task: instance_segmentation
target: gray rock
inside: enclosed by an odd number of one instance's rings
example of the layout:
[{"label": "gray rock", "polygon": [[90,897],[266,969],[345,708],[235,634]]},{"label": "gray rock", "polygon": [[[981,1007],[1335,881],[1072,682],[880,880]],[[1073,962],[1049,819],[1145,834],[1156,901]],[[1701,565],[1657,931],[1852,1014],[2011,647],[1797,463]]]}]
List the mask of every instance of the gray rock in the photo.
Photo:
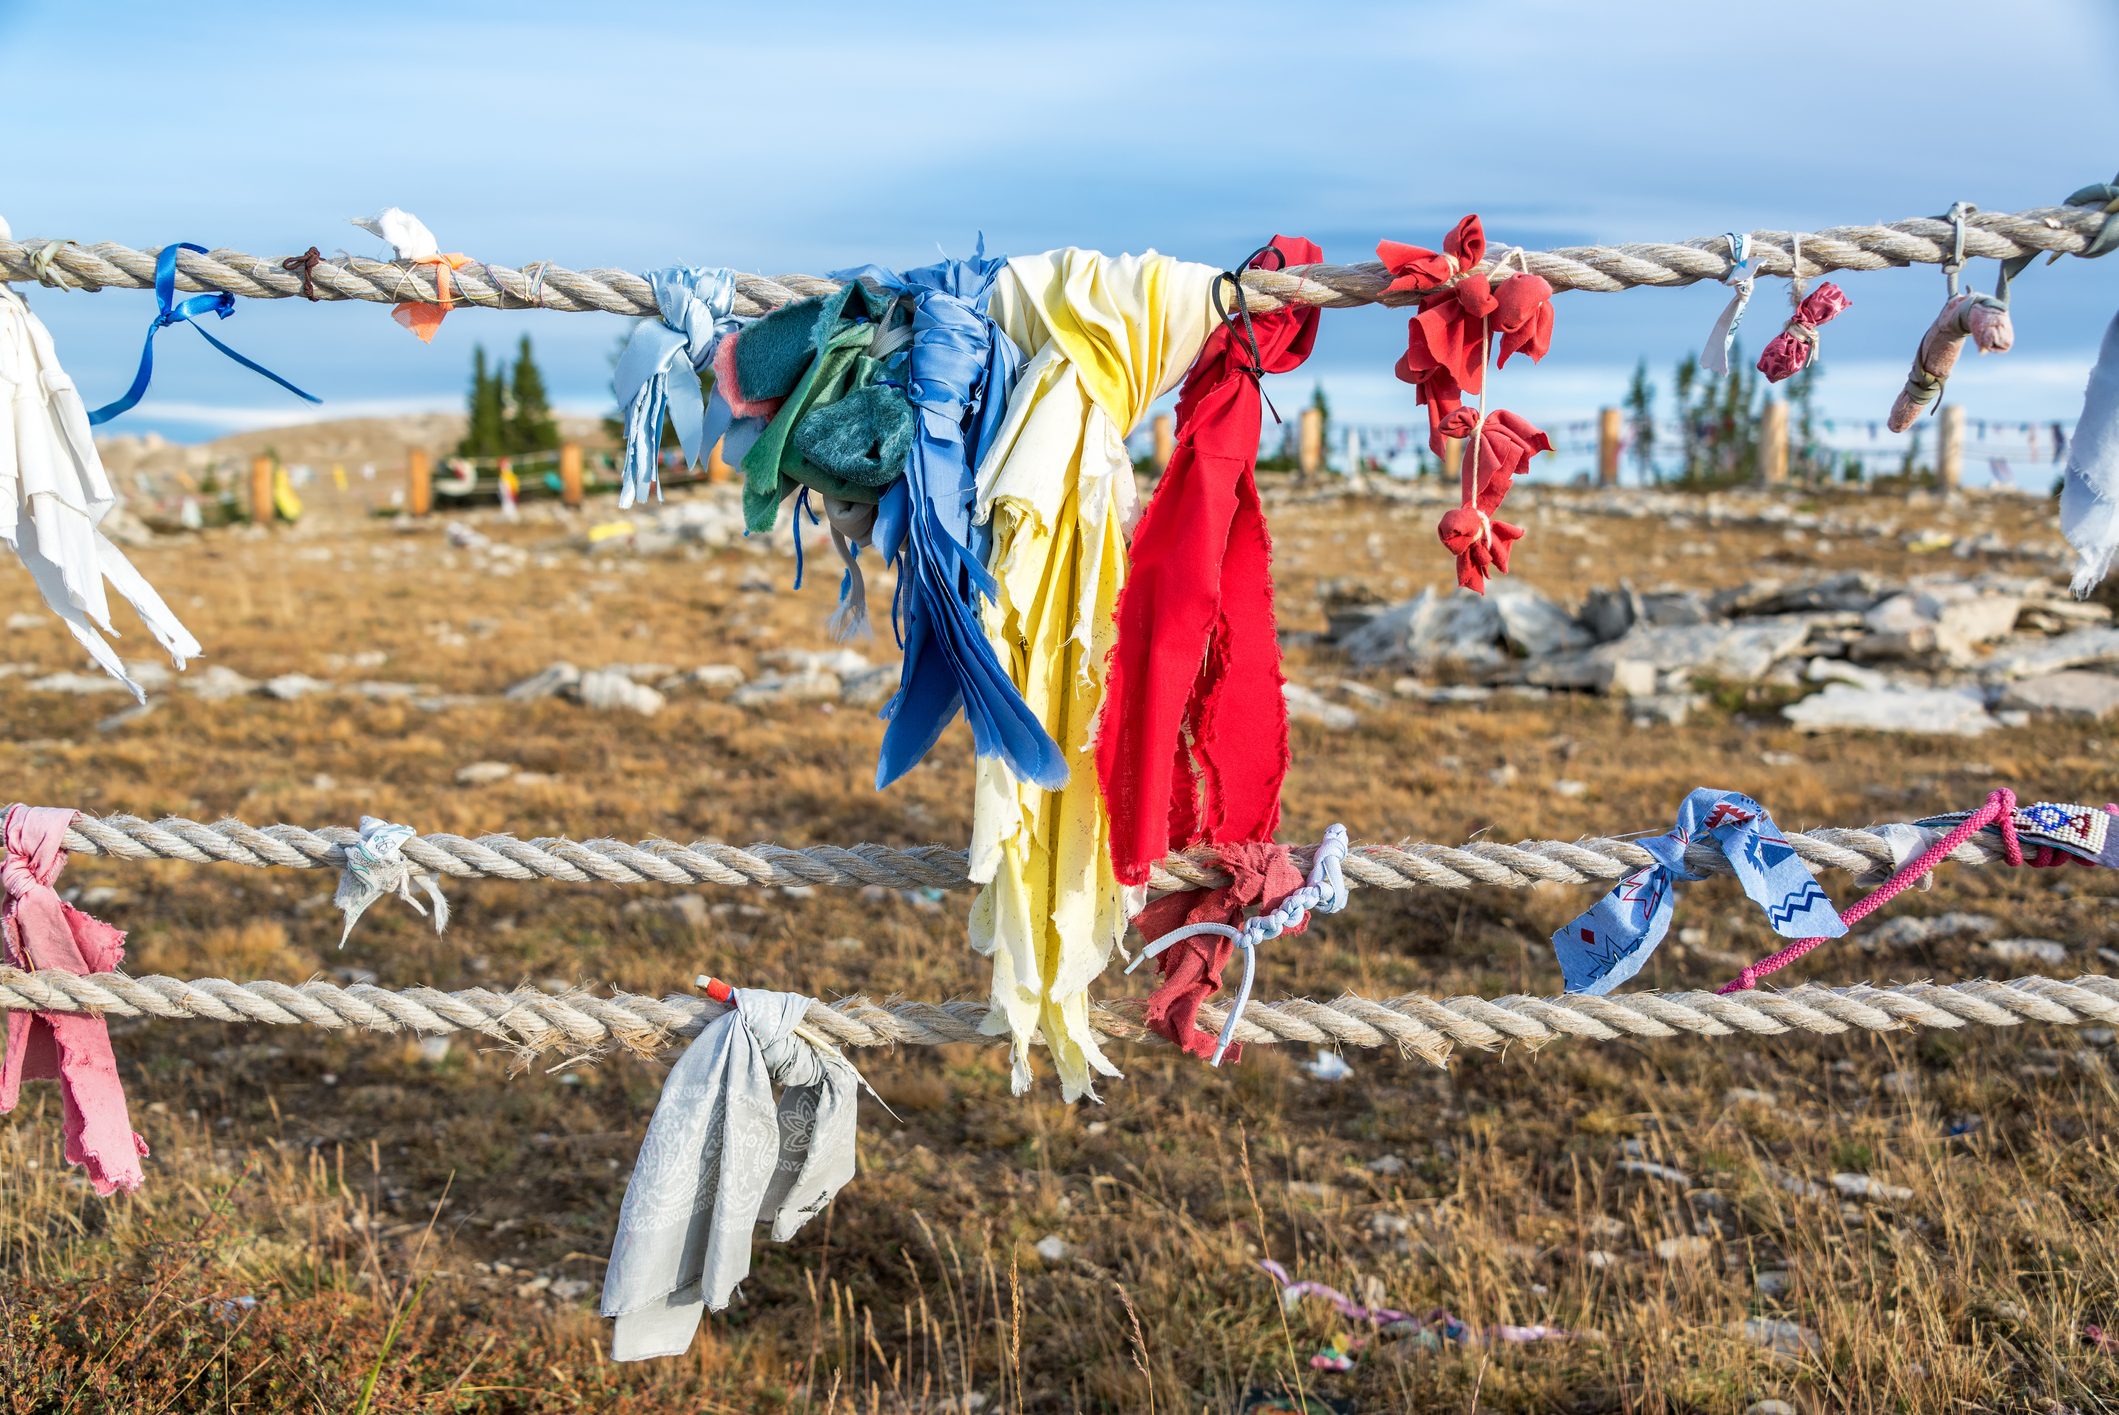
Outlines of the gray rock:
[{"label": "gray rock", "polygon": [[1880,948],[1906,949],[1964,936],[1989,934],[2000,925],[1992,916],[1967,912],[1953,911],[1938,916],[1928,917],[1900,916],[1888,920],[1868,936]]},{"label": "gray rock", "polygon": [[1799,1356],[1816,1352],[1821,1344],[1816,1334],[1794,1322],[1781,1319],[1754,1316],[1746,1318],[1739,1324],[1739,1331],[1744,1340],[1786,1356]]},{"label": "gray rock", "polygon": [[2004,680],[2033,677],[2079,667],[2119,663],[2119,627],[2078,629],[2055,637],[1999,651],[1983,665],[1987,672]]},{"label": "gray rock", "polygon": [[2004,691],[1999,704],[2001,708],[2088,718],[2101,718],[2119,709],[2119,676],[2078,669],[2070,669],[2013,682]]},{"label": "gray rock", "polygon": [[1983,733],[1999,725],[1987,712],[1982,696],[1960,689],[1895,686],[1876,690],[1834,682],[1817,694],[1782,708],[1782,716],[1803,731],[1868,730],[1925,735],[1973,736]]},{"label": "gray rock", "polygon": [[570,663],[561,661],[505,690],[504,697],[510,701],[523,702],[534,701],[554,696],[575,687],[581,680],[581,671]]},{"label": "gray rock", "polygon": [[1744,1415],[1798,1415],[1797,1408],[1787,1401],[1776,1398],[1769,1398],[1753,1402],[1745,1408]]},{"label": "gray rock", "polygon": [[1868,689],[1887,689],[1892,680],[1880,670],[1864,667],[1842,660],[1819,657],[1810,659],[1805,666],[1802,676],[1804,680],[1817,683],[1841,682]]},{"label": "gray rock", "polygon": [[1622,638],[1589,651],[1592,657],[1609,662],[1636,660],[1653,665],[1658,672],[1680,670],[1733,682],[1752,682],[1764,677],[1774,664],[1799,652],[1811,634],[1812,622],[1808,616],[1790,615],[1750,619],[1732,623],[1637,627]]},{"label": "gray rock", "polygon": [[96,731],[106,734],[118,731],[142,720],[154,710],[155,702],[151,700],[130,706],[97,722]]},{"label": "gray rock", "polygon": [[760,654],[760,664],[790,673],[822,673],[844,678],[863,672],[871,666],[867,659],[851,649],[831,650],[773,649]]},{"label": "gray rock", "polygon": [[841,700],[850,705],[860,707],[877,707],[888,701],[897,691],[902,676],[901,665],[886,664],[868,668],[842,678]]},{"label": "gray rock", "polygon": [[703,930],[710,923],[710,908],[704,896],[696,893],[682,893],[665,898],[635,900],[626,904],[621,911],[623,916],[631,918],[662,918],[694,931]]},{"label": "gray rock", "polygon": [[1579,614],[1580,622],[1598,644],[1618,640],[1643,618],[1640,598],[1623,580],[1618,588],[1593,588],[1585,598]]},{"label": "gray rock", "polygon": [[729,692],[741,687],[747,681],[745,672],[733,664],[701,665],[685,672],[669,676],[657,684],[658,689],[665,692],[695,687],[710,692]]},{"label": "gray rock", "polygon": [[730,702],[736,706],[749,707],[789,703],[836,701],[844,690],[840,678],[831,672],[805,671],[766,674],[742,686],[731,695]]},{"label": "gray rock", "polygon": [[1627,704],[1628,720],[1637,726],[1682,726],[1703,700],[1696,694],[1680,692],[1676,693],[1652,693],[1632,698]]},{"label": "gray rock", "polygon": [[456,772],[455,779],[458,784],[471,786],[493,784],[511,779],[516,775],[517,769],[513,764],[495,761],[481,761],[464,766]]},{"label": "gray rock", "polygon": [[1880,579],[1865,571],[1850,571],[1786,586],[1763,584],[1717,594],[1711,603],[1713,610],[1723,614],[1745,616],[1868,610],[1884,597],[1886,591]]},{"label": "gray rock", "polygon": [[1526,586],[1503,582],[1490,586],[1487,596],[1499,618],[1503,642],[1516,653],[1534,659],[1565,651],[1587,648],[1594,642],[1592,634],[1552,600]]},{"label": "gray rock", "polygon": [[429,691],[423,684],[385,680],[361,680],[347,685],[345,690],[349,695],[372,701],[406,701],[419,698]]},{"label": "gray rock", "polygon": [[2032,963],[2054,966],[2066,963],[2068,955],[2067,947],[2059,941],[2033,938],[2006,938],[1989,942],[1986,946],[1996,957],[2011,963]]},{"label": "gray rock", "polygon": [[1382,612],[1348,635],[1342,647],[1355,664],[1365,667],[1424,667],[1440,663],[1477,667],[1499,666],[1505,659],[1501,613],[1488,598],[1456,590],[1443,595],[1426,589],[1414,598]]},{"label": "gray rock", "polygon": [[195,696],[206,702],[223,702],[254,693],[259,687],[256,681],[223,665],[215,664],[202,671],[187,673],[184,678],[185,687]]},{"label": "gray rock", "polygon": [[62,671],[45,675],[29,681],[25,686],[34,691],[83,696],[94,696],[112,693],[125,694],[128,690],[123,683],[105,674]]},{"label": "gray rock", "polygon": [[264,682],[260,690],[264,696],[283,701],[295,701],[310,695],[329,691],[334,687],[331,683],[298,673],[290,673],[276,676]]},{"label": "gray rock", "polygon": [[2022,602],[2019,596],[1982,593],[1970,586],[1938,586],[1893,595],[1868,610],[1863,617],[1864,635],[1852,645],[1852,656],[1863,659],[1901,659],[1938,655],[1950,663],[1962,666],[1974,663],[1978,646],[2003,638],[2013,630]]},{"label": "gray rock", "polygon": [[571,691],[574,698],[584,706],[600,711],[626,709],[645,715],[655,715],[665,706],[666,700],[661,693],[620,673],[603,670],[584,673]]},{"label": "gray rock", "polygon": [[676,672],[673,665],[648,663],[617,663],[606,665],[602,671],[620,674],[637,682],[656,682],[670,676]]},{"label": "gray rock", "polygon": [[1284,684],[1284,695],[1290,720],[1313,723],[1335,731],[1351,729],[1359,723],[1358,715],[1352,708],[1330,702],[1314,691],[1302,685],[1291,682]]}]

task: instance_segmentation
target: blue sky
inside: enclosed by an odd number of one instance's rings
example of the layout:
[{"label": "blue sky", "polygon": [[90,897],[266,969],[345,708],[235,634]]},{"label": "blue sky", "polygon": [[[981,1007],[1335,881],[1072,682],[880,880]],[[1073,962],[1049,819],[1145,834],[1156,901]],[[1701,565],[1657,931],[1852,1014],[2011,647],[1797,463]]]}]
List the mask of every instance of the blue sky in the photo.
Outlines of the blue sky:
[{"label": "blue sky", "polygon": [[[449,248],[502,262],[631,267],[713,263],[778,273],[967,253],[980,230],[997,252],[1076,244],[1230,263],[1277,230],[1314,237],[1330,259],[1367,259],[1380,236],[1433,244],[1462,212],[1481,212],[1493,241],[1541,247],[1939,214],[1958,198],[1996,210],[2043,204],[2119,170],[2119,9],[2106,0],[1787,1],[1760,11],[1634,0],[1309,5],[838,5],[367,3],[351,8],[219,3],[206,24],[162,5],[0,0],[0,103],[13,143],[0,208],[19,236],[156,245],[182,239],[277,255],[306,247],[384,253],[346,218],[396,204],[421,215]],[[374,305],[247,302],[215,332],[328,400],[321,416],[456,405],[474,345],[532,334],[558,401],[586,411],[607,403],[608,360],[626,321],[600,315],[459,313],[423,348]],[[1626,370],[1645,355],[1667,388],[1669,364],[1699,344],[1725,293],[1702,288],[1562,296],[1554,355],[1499,377],[1496,400],[1538,419],[1564,421],[1617,398]],[[2119,259],[2035,268],[2017,288],[2015,352],[1966,362],[1949,392],[1976,417],[2069,417],[2119,291]],[[1826,332],[1822,402],[1839,419],[1880,419],[1944,287],[1926,268],[1847,278],[1855,306]],[[313,413],[176,329],[162,336],[154,392],[116,428],[189,438]],[[1294,401],[1318,378],[1349,417],[1412,421],[1411,393],[1389,377],[1405,316],[1377,310],[1331,312],[1311,365],[1284,382]],[[129,381],[151,295],[33,292],[91,405]],[[1786,287],[1766,283],[1748,321],[1754,344],[1774,328]]]}]

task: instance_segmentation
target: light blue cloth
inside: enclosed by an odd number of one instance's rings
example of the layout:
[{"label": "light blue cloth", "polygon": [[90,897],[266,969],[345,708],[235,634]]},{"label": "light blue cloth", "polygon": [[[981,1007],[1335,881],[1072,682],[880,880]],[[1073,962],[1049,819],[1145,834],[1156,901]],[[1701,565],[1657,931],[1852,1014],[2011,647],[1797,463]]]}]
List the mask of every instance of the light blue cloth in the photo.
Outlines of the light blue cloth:
[{"label": "light blue cloth", "polygon": [[1597,904],[1551,936],[1568,992],[1603,994],[1635,975],[1667,934],[1673,910],[1673,883],[1704,879],[1684,861],[1688,844],[1711,845],[1725,856],[1746,894],[1763,909],[1774,932],[1788,938],[1839,937],[1847,931],[1831,901],[1758,801],[1738,793],[1702,788],[1689,793],[1680,808],[1673,831],[1638,843],[1658,861],[1627,876]]},{"label": "light blue cloth", "polygon": [[930,750],[961,705],[970,724],[977,754],[1000,757],[1018,778],[1054,790],[1068,777],[1063,756],[999,663],[981,625],[978,600],[996,595],[997,585],[985,565],[992,532],[972,519],[976,468],[1004,413],[1024,356],[986,315],[991,289],[1007,262],[984,257],[982,240],[975,256],[896,274],[873,265],[833,274],[837,280],[861,279],[910,301],[913,313],[908,395],[916,413],[915,437],[904,477],[888,489],[879,505],[872,542],[900,574],[894,617],[904,654],[900,689],[881,714],[888,722],[876,771],[879,790],[903,775]]},{"label": "light blue cloth", "polygon": [[[626,509],[653,489],[659,499],[658,454],[665,415],[674,426],[688,466],[695,464],[730,427],[732,412],[718,389],[711,397],[702,396],[697,375],[708,370],[721,339],[743,323],[733,315],[734,275],[727,268],[672,268],[650,272],[647,277],[661,313],[660,320],[639,320],[620,354],[612,386],[624,414],[626,450],[618,506]],[[688,369],[688,376],[671,377]]]}]

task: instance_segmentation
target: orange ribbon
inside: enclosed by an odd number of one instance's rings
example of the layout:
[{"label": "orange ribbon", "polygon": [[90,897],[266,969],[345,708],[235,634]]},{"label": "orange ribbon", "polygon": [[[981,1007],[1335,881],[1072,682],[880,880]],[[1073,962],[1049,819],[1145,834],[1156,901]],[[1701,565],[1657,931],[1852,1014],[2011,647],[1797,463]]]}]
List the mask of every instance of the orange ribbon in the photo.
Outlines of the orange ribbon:
[{"label": "orange ribbon", "polygon": [[437,302],[407,302],[397,304],[393,309],[393,319],[426,343],[431,343],[448,310],[454,303],[450,272],[471,263],[463,253],[441,253],[437,255],[413,258],[410,265],[434,265]]}]

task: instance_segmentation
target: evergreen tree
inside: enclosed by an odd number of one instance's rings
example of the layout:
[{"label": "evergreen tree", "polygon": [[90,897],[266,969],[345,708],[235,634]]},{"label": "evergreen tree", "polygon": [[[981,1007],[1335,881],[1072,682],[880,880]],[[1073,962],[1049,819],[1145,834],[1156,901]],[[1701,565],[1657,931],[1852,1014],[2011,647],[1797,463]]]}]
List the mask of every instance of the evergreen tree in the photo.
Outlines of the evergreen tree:
[{"label": "evergreen tree", "polygon": [[1627,392],[1624,406],[1629,416],[1631,453],[1640,481],[1661,480],[1656,474],[1654,459],[1655,445],[1654,402],[1656,390],[1649,381],[1646,362],[1644,357],[1638,363]]},{"label": "evergreen tree", "polygon": [[1674,382],[1677,415],[1680,426],[1681,452],[1680,481],[1690,481],[1698,474],[1701,449],[1701,441],[1699,417],[1693,401],[1693,395],[1700,381],[1700,367],[1695,355],[1689,354],[1675,367]]},{"label": "evergreen tree", "polygon": [[490,368],[483,347],[474,346],[473,378],[468,399],[466,432],[456,449],[456,455],[473,458],[493,457],[504,454],[507,418],[503,380],[499,371]]},{"label": "evergreen tree", "polygon": [[1818,480],[1829,474],[1830,462],[1818,436],[1814,389],[1820,365],[1814,360],[1790,380],[1789,389],[1792,417],[1792,460],[1796,474],[1801,480]]},{"label": "evergreen tree", "polygon": [[557,449],[560,444],[559,430],[550,406],[544,380],[533,358],[530,338],[526,334],[521,340],[508,391],[502,450],[513,456]]}]

